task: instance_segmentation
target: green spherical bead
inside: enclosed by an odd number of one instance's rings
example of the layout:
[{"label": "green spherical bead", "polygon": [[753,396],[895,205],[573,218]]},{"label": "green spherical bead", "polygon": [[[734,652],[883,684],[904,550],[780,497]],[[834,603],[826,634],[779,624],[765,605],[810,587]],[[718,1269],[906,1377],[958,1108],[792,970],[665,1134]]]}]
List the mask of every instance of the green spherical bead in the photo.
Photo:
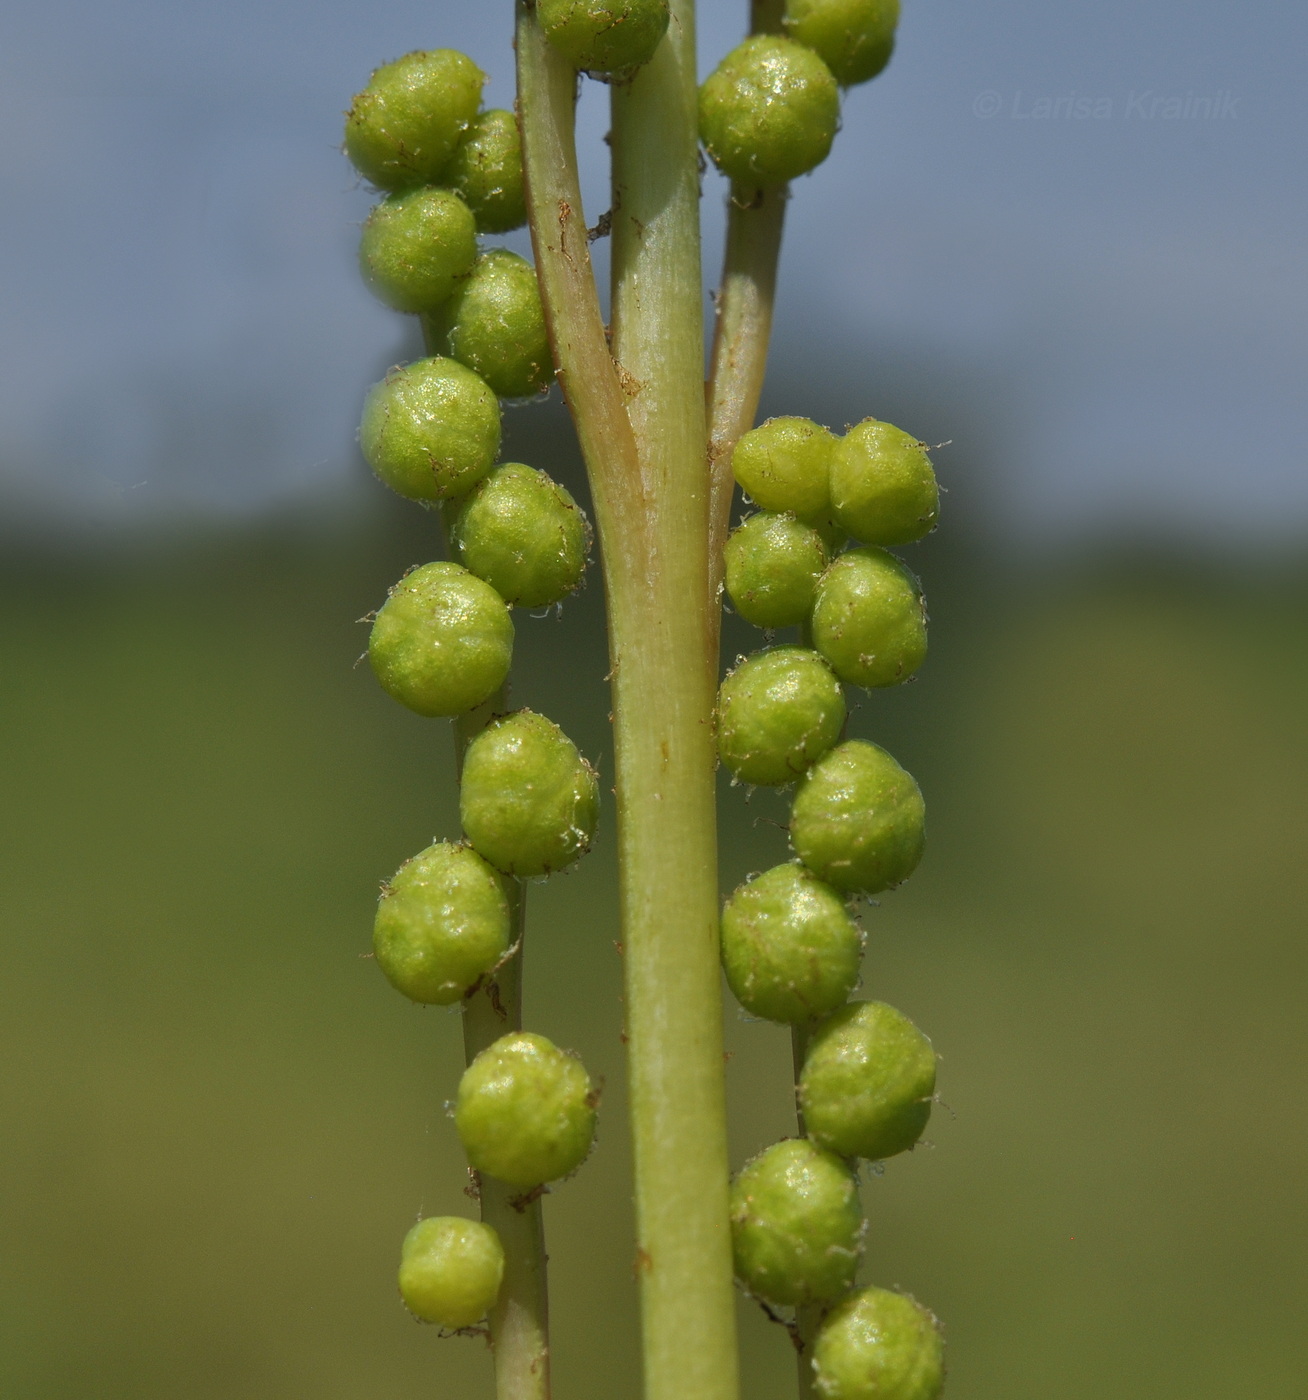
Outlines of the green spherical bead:
[{"label": "green spherical bead", "polygon": [[787,0],[784,24],[788,35],[818,53],[841,85],[847,86],[864,82],[879,74],[888,64],[893,51],[900,8],[899,0]]},{"label": "green spherical bead", "polygon": [[585,517],[568,491],[543,472],[519,463],[505,463],[495,469],[453,507],[449,524],[450,542],[461,564],[493,586],[512,607],[538,608],[556,604],[576,589],[584,574],[589,536]]},{"label": "green spherical bead", "polygon": [[775,867],[741,885],[727,901],[722,915],[721,948],[723,967],[733,994],[749,1014],[784,1023],[804,1023],[825,1015],[842,1004],[857,983],[864,944],[861,928],[851,919],[840,894],[796,862]]},{"label": "green spherical bead", "polygon": [[917,541],[936,527],[939,513],[939,493],[932,465],[923,444],[897,427],[869,418],[851,429],[835,446],[831,464],[831,495],[835,520],[855,538],[871,544],[896,545]]},{"label": "green spherical bead", "polygon": [[576,68],[589,72],[626,73],[646,63],[652,57],[667,29],[669,21],[669,0],[538,0],[537,12],[547,38]]},{"label": "green spherical bead", "polygon": [[782,183],[809,171],[827,157],[837,129],[839,117],[839,88],[831,72],[815,52],[789,39],[764,35],[750,38],[728,54],[701,87],[699,102],[700,137],[718,167],[734,181],[762,186]]},{"label": "green spherical bead", "polygon": [[845,704],[840,685],[820,656],[805,647],[781,646],[755,653],[727,676],[720,687],[717,710],[717,734],[720,757],[737,780],[771,787],[791,783],[836,742],[845,719]]},{"label": "green spherical bead", "polygon": [[440,841],[405,863],[382,891],[374,926],[373,943],[377,963],[395,988],[413,1000],[424,1004],[450,1004],[459,1000],[499,963],[510,944],[510,907],[501,877],[484,859],[465,846]]},{"label": "green spherical bead", "polygon": [[477,229],[482,233],[501,234],[521,227],[527,220],[520,134],[513,113],[502,109],[491,109],[480,114],[466,130],[442,175],[443,182],[459,193],[474,215]]},{"label": "green spherical bead", "polygon": [[458,281],[469,273],[476,258],[476,225],[471,211],[457,195],[445,189],[423,188],[389,196],[374,208],[363,228],[359,252],[360,267],[365,281],[380,300],[398,310],[413,313],[431,311],[449,299]]},{"label": "green spherical bead", "polygon": [[870,1287],[845,1300],[825,1318],[814,1341],[812,1357],[816,1393],[824,1400],[938,1400],[944,1385],[943,1341],[935,1317],[906,1295]]},{"label": "green spherical bead", "polygon": [[396,190],[436,182],[463,133],[476,116],[485,75],[468,56],[452,49],[411,53],[374,71],[366,89],[356,95],[345,119],[345,150],[358,171],[381,189]]},{"label": "green spherical bead", "polygon": [[417,1222],[403,1238],[398,1282],[405,1305],[419,1319],[454,1330],[474,1325],[486,1316],[498,1298],[503,1278],[505,1259],[499,1236],[491,1226],[459,1217],[430,1217]]},{"label": "green spherical bead", "polygon": [[916,781],[884,750],[863,740],[848,740],[826,753],[810,770],[798,788],[792,808],[790,834],[796,854],[816,875],[842,892],[873,894],[903,882],[913,871],[921,858],[924,842],[924,803]]},{"label": "green spherical bead", "polygon": [[773,418],[742,435],[732,454],[732,473],[744,492],[765,511],[787,512],[814,526],[826,520],[830,512],[830,469],[837,438],[825,428],[809,419],[794,417]]},{"label": "green spherical bead", "polygon": [[495,394],[478,375],[455,360],[433,356],[394,370],[370,391],[365,404],[360,431],[360,445],[366,460],[380,479],[399,494],[415,501],[436,501],[467,491],[490,470],[500,445],[500,409]]},{"label": "green spherical bead", "polygon": [[482,254],[448,303],[446,342],[450,356],[478,374],[500,397],[523,397],[540,392],[551,382],[554,372],[542,304],[534,269],[527,261],[510,251],[498,249]]},{"label": "green spherical bead", "polygon": [[460,811],[464,829],[475,849],[502,872],[521,878],[537,877],[565,868],[589,849],[598,816],[599,799],[597,775],[558,726],[539,714],[524,709],[494,721],[467,746],[460,793]]},{"label": "green spherical bead", "polygon": [[864,547],[839,555],[818,583],[812,617],[812,642],[840,678],[847,683],[870,688],[896,685],[910,678],[925,659],[927,647],[926,611],[918,580],[902,563],[880,548]]},{"label": "green spherical bead", "polygon": [[775,1304],[800,1306],[837,1299],[852,1286],[862,1248],[863,1222],[856,1177],[847,1163],[806,1139],[790,1139],[772,1145],[745,1165],[731,1184],[730,1205],[735,1273],[753,1294]]},{"label": "green spherical bead", "polygon": [[798,625],[806,621],[811,613],[818,581],[827,565],[827,551],[818,531],[789,515],[759,512],[745,520],[728,538],[725,548],[725,586],[735,610],[750,623],[767,629]]},{"label": "green spherical bead", "polygon": [[580,1165],[590,1150],[595,1130],[595,1090],[582,1064],[541,1035],[518,1032],[504,1036],[474,1058],[460,1081],[455,1109],[456,1126],[472,1167],[517,1187],[528,1188],[563,1177]]},{"label": "green spherical bead", "polygon": [[374,622],[369,643],[369,659],[379,682],[393,698],[420,714],[433,717],[462,714],[491,698],[506,681],[511,662],[514,630],[507,606],[494,589],[455,563],[434,562],[415,569],[394,586]]},{"label": "green spherical bead", "polygon": [[844,1156],[880,1160],[907,1150],[917,1142],[929,1119],[936,1081],[936,1056],[930,1042],[906,1016],[883,1002],[855,1002],[842,1007],[816,1028],[809,1042],[799,1084],[799,1098],[807,1131],[816,1143]]}]

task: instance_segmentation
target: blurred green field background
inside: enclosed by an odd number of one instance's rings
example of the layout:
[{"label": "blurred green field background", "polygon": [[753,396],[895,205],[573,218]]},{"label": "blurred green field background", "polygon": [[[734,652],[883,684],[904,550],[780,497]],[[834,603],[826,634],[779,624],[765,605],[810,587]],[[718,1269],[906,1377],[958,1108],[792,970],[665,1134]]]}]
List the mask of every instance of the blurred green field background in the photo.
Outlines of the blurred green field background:
[{"label": "blurred green field background", "polygon": [[[365,957],[377,882],[429,839],[456,831],[448,734],[381,696],[364,663],[361,618],[403,568],[436,552],[417,514],[379,506],[358,523],[256,530],[84,556],[17,552],[0,579],[0,745],[4,772],[0,1093],[0,1395],[17,1400],[397,1400],[489,1396],[486,1348],[409,1322],[393,1290],[398,1241],[418,1213],[472,1211],[447,1102],[460,1070],[458,1017],[402,1002]],[[930,853],[915,880],[870,912],[865,991],[900,1005],[936,1039],[944,1100],[922,1148],[867,1179],[868,1280],[910,1288],[947,1320],[953,1400],[1189,1400],[1302,1397],[1308,1365],[1306,1026],[1308,573],[1139,550],[1018,566],[958,541],[917,551],[933,611],[933,654],[919,683],[862,704],[853,731],[883,741],[920,778],[929,800]],[[606,1078],[600,1143],[588,1166],[547,1201],[559,1400],[632,1400],[638,1394],[611,827],[586,863],[531,895],[528,1019]],[[521,617],[515,696],[560,720],[610,776],[597,582],[558,619]],[[727,1009],[734,1161],[791,1129],[786,1038]],[[724,883],[784,858],[783,801],[723,787]],[[793,1395],[793,1361],[785,1334],[741,1302],[746,1396],[774,1400]],[[733,623],[728,650],[758,644]]]}]

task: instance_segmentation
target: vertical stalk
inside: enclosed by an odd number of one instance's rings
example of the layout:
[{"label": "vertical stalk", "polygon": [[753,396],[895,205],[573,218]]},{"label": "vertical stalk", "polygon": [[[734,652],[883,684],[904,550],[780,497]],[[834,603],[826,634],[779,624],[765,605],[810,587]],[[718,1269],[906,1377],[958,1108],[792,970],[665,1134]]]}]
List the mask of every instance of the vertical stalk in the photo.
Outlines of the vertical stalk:
[{"label": "vertical stalk", "polygon": [[[480,1179],[481,1219],[497,1231],[505,1253],[505,1274],[499,1298],[488,1319],[495,1364],[497,1400],[550,1400],[547,1281],[541,1200],[525,1200],[516,1189],[487,1176]],[[521,1028],[521,985],[523,954],[522,947],[497,971],[494,982],[478,990],[464,1003],[463,1026],[466,1061],[471,1062],[477,1054],[503,1035]],[[519,881],[508,881],[512,907],[512,936],[516,942],[522,937],[526,887]]]},{"label": "vertical stalk", "polygon": [[[754,425],[766,370],[788,185],[758,188],[733,181],[731,188],[722,281],[718,296],[709,385],[710,536],[709,545],[710,586],[715,595],[722,583],[722,551],[727,537],[734,484],[730,467],[731,453],[738,438]],[[752,0],[750,34],[781,34],[785,0]]]},{"label": "vertical stalk", "polygon": [[719,959],[713,713],[717,676],[717,604],[708,580],[708,496],[699,225],[697,85],[693,0],[673,0],[668,35],[648,65],[613,91],[612,346],[622,371],[650,509],[651,556],[646,588],[611,615],[614,637],[626,650],[615,679],[630,1071],[647,1400],[730,1400],[738,1386],[729,1219]]},{"label": "vertical stalk", "polygon": [[[795,1322],[797,1348],[798,1400],[813,1400],[816,1396],[815,1379],[811,1362],[811,1348],[823,1311],[820,1305],[796,1307]],[[791,1031],[793,1072],[796,1089],[796,1114],[798,1130],[802,1137],[806,1132],[802,1108],[798,1099],[798,1086],[806,1054],[810,1027],[801,1023],[795,1023]]]},{"label": "vertical stalk", "polygon": [[621,888],[646,1385],[647,1400],[735,1400],[737,1384],[727,1193],[711,713],[716,683],[715,610],[705,567],[708,527],[697,204],[693,7],[689,0],[674,3],[671,36],[615,104],[614,331],[615,364],[605,339],[586,243],[573,136],[575,74],[545,41],[530,5],[520,0],[517,38],[519,104],[533,245],[555,360],[590,474],[605,575],[613,681]]},{"label": "vertical stalk", "polygon": [[[478,1177],[481,1220],[496,1230],[504,1252],[505,1270],[499,1298],[487,1318],[495,1369],[497,1400],[550,1400],[547,1274],[541,1199],[527,1200],[507,1184],[490,1177]],[[516,948],[485,986],[478,988],[463,1002],[462,1023],[466,1065],[501,1036],[522,1028],[522,973],[524,954],[526,885],[518,879],[504,880],[510,903],[510,946]],[[466,747],[496,716],[509,710],[508,682],[491,699],[454,719],[453,736],[457,778],[461,780]],[[421,321],[427,353],[439,354],[444,329],[442,316],[422,316]],[[447,555],[451,553],[440,510],[436,511]]]}]

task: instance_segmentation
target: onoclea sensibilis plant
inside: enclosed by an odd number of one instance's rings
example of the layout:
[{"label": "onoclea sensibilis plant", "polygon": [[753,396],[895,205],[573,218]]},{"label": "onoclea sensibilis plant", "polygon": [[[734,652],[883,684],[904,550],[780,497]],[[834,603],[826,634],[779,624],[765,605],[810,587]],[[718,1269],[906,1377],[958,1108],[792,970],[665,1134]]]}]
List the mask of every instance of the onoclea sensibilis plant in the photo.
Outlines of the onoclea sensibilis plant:
[{"label": "onoclea sensibilis plant", "polygon": [[[924,807],[916,781],[880,746],[845,736],[846,690],[903,683],[925,658],[926,616],[918,580],[892,552],[933,530],[939,507],[934,472],[921,442],[872,417],[841,434],[799,416],[756,424],[789,182],[824,160],[838,131],[842,87],[875,77],[893,50],[899,0],[753,0],[749,36],[698,85],[693,0],[518,0],[516,112],[481,109],[484,76],[468,56],[446,49],[415,52],[377,69],[346,115],[346,153],[382,196],[362,230],[362,276],[388,306],[421,317],[427,357],[394,370],[368,394],[359,437],[369,465],[397,493],[436,510],[447,558],[419,564],[395,584],[372,624],[370,663],[387,693],[422,716],[453,717],[463,834],[416,853],[383,887],[373,937],[378,964],[394,987],[417,1003],[462,1005],[467,1064],[455,1094],[454,1120],[478,1186],[481,1219],[421,1219],[402,1242],[399,1291],[412,1314],[449,1331],[485,1327],[493,1346],[498,1400],[544,1400],[551,1394],[542,1200],[547,1184],[582,1168],[594,1135],[599,1095],[579,1059],[522,1026],[526,889],[587,852],[600,806],[596,772],[550,718],[506,703],[517,610],[556,605],[579,584],[592,542],[590,524],[567,491],[529,463],[500,462],[501,400],[538,395],[559,381],[587,468],[608,611],[644,1383],[647,1400],[735,1400],[738,1390],[732,1290],[736,1282],[789,1327],[799,1356],[799,1391],[829,1400],[934,1400],[944,1383],[938,1323],[911,1297],[855,1282],[864,1247],[857,1164],[912,1149],[931,1112],[937,1062],[930,1042],[903,1013],[881,1002],[853,1000],[864,946],[856,902],[906,880],[922,856]],[[747,1013],[792,1027],[798,1131],[730,1174],[724,1118],[721,974]],[[720,761],[740,783],[795,787],[790,830],[795,859],[751,878],[719,906],[714,773]],[[578,83],[587,74],[610,84],[612,197],[611,318],[605,325],[590,261],[573,132]],[[731,182],[725,260],[706,386],[700,268],[700,147]],[[720,680],[719,635],[723,596],[769,642]],[[481,241],[529,223],[536,264]],[[755,509],[730,529],[735,486]],[[798,629],[793,643],[770,645],[776,628]]]}]

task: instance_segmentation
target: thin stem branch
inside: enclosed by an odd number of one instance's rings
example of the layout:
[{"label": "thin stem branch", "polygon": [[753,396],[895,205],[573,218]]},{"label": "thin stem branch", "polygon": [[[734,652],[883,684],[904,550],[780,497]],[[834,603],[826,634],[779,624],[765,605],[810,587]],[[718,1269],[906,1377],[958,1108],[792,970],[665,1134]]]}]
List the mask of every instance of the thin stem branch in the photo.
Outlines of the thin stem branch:
[{"label": "thin stem branch", "polygon": [[[495,1368],[497,1400],[550,1400],[547,1260],[540,1198],[524,1203],[513,1188],[490,1177],[477,1179],[481,1219],[497,1231],[505,1257],[505,1272],[499,1298],[488,1319]],[[515,949],[487,984],[476,989],[463,1003],[462,1023],[466,1065],[501,1036],[522,1027],[522,971],[524,954],[526,886],[521,880],[505,880],[510,902],[510,947]],[[467,746],[498,715],[509,709],[508,681],[489,700],[454,719],[453,737],[457,779],[461,780]],[[443,317],[421,317],[425,345],[429,354],[439,354]],[[442,515],[436,511],[446,556],[451,553]]]},{"label": "thin stem branch", "polygon": [[[765,376],[788,185],[763,189],[732,182],[722,280],[718,295],[709,384],[710,539],[709,548],[710,585],[715,597],[723,579],[722,551],[728,532],[734,484],[730,464],[732,450],[740,436],[754,425]],[[783,34],[784,0],[752,0],[750,34]]]},{"label": "thin stem branch", "polygon": [[709,458],[711,475],[709,564],[711,586],[715,593],[722,579],[722,552],[728,531],[734,483],[731,470],[731,454],[739,437],[754,425],[765,376],[788,186],[755,189],[732,182],[722,283],[719,291],[709,385]]},{"label": "thin stem branch", "polygon": [[[799,1400],[814,1400],[816,1393],[812,1362],[811,1347],[824,1310],[818,1305],[796,1307],[795,1328]],[[810,1027],[802,1022],[792,1025],[792,1058],[796,1095],[796,1115],[799,1134],[804,1135],[806,1130],[802,1108],[798,1095],[798,1086],[807,1050]]]},{"label": "thin stem branch", "polygon": [[[505,1272],[500,1296],[488,1319],[495,1365],[497,1400],[550,1400],[547,1281],[541,1200],[524,1200],[516,1189],[487,1176],[479,1181],[482,1220],[496,1229],[505,1253]],[[464,1003],[463,1026],[466,1059],[470,1064],[477,1054],[502,1036],[521,1027],[521,988],[523,953],[522,946],[497,972],[493,982],[473,993]],[[524,923],[525,888],[520,881],[509,881],[513,917],[511,938],[520,943]]]}]

